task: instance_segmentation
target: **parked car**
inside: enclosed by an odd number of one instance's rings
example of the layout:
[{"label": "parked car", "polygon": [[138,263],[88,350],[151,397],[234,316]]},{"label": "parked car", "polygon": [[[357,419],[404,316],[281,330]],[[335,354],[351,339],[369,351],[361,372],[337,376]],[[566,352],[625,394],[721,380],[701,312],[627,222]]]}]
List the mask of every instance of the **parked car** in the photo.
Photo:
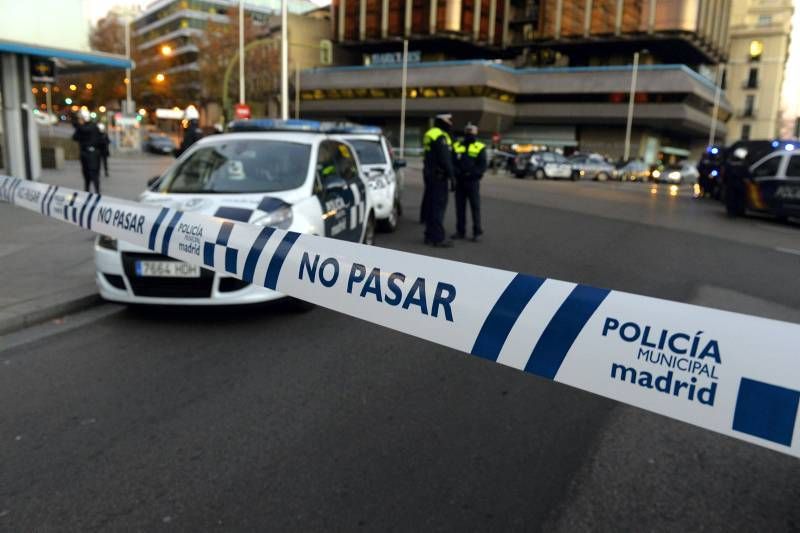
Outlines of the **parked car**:
[{"label": "parked car", "polygon": [[575,170],[568,160],[563,155],[553,152],[543,151],[532,153],[529,164],[535,179],[568,179],[575,180],[579,179],[579,171]]},{"label": "parked car", "polygon": [[[140,202],[163,208],[163,215],[170,208],[200,213],[225,219],[354,242],[374,243],[375,214],[355,149],[348,143],[329,134],[324,124],[303,120],[253,119],[231,123],[230,133],[205,137],[194,144],[161,175],[149,180],[147,189],[139,198]],[[228,236],[205,235],[195,227],[179,224],[172,233],[173,218],[168,231],[159,218],[150,233],[151,247],[145,248],[104,236],[98,237],[95,247],[96,281],[103,299],[124,303],[168,305],[226,305],[262,302],[283,298],[281,293],[194,265],[177,261],[159,252],[168,249],[170,239],[188,252],[205,258],[205,264],[212,266],[236,250],[229,248],[221,255],[219,242],[227,242]],[[267,266],[263,261],[255,267],[254,275],[264,276]],[[279,246],[268,237],[267,246]],[[240,249],[238,258],[247,252]]]},{"label": "parked car", "polygon": [[659,183],[679,184],[690,183],[696,183],[699,175],[696,167],[692,163],[684,162],[671,165],[662,166],[652,171],[652,176],[653,180]]},{"label": "parked car", "polygon": [[718,198],[720,190],[720,172],[724,159],[725,148],[721,146],[709,146],[703,154],[697,164],[698,176],[698,183],[701,195],[708,195],[714,198]]},{"label": "parked car", "polygon": [[796,141],[776,141],[742,141],[735,143],[726,150],[725,162],[721,170],[721,197],[730,216],[743,216],[749,211],[768,213],[783,219],[791,216],[800,218],[800,144]]},{"label": "parked car", "polygon": [[352,145],[357,154],[364,177],[367,183],[367,194],[371,196],[372,204],[374,209],[377,226],[381,231],[392,232],[397,228],[402,211],[401,201],[402,189],[402,183],[399,177],[398,170],[406,166],[406,161],[394,158],[389,142],[383,135],[381,129],[376,127],[353,125],[345,124],[331,133],[340,133],[335,137],[345,141]]},{"label": "parked car", "polygon": [[145,150],[152,153],[161,154],[167,154],[172,155],[175,151],[178,148],[172,138],[162,133],[151,133],[147,138],[144,145]]},{"label": "parked car", "polygon": [[650,169],[648,165],[641,160],[637,159],[633,159],[624,163],[620,163],[617,169],[619,179],[623,181],[647,181],[650,176]]},{"label": "parked car", "polygon": [[600,156],[595,154],[580,154],[569,157],[569,162],[580,178],[585,178],[600,181],[606,181],[610,179],[617,179],[619,174],[615,166],[608,162]]}]

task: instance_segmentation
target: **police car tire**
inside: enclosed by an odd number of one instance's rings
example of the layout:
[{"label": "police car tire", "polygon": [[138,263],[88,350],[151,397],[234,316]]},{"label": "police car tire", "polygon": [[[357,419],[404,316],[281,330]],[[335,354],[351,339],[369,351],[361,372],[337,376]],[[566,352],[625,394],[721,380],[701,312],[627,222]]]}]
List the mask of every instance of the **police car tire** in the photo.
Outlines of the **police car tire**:
[{"label": "police car tire", "polygon": [[395,201],[392,210],[389,217],[385,219],[378,221],[378,229],[383,232],[389,233],[394,232],[397,228],[399,220],[400,214],[400,207],[399,202]]},{"label": "police car tire", "polygon": [[535,171],[534,175],[537,180],[541,180],[546,178],[547,177],[545,171],[540,168]]}]

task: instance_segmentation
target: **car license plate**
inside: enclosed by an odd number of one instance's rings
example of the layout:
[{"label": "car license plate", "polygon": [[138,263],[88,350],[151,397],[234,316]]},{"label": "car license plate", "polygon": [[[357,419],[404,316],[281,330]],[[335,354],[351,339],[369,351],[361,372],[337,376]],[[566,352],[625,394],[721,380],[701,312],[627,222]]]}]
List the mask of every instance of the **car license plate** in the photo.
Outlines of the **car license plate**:
[{"label": "car license plate", "polygon": [[140,277],[160,277],[183,278],[200,278],[200,267],[181,262],[157,261],[137,261],[135,265],[136,269],[136,275]]}]

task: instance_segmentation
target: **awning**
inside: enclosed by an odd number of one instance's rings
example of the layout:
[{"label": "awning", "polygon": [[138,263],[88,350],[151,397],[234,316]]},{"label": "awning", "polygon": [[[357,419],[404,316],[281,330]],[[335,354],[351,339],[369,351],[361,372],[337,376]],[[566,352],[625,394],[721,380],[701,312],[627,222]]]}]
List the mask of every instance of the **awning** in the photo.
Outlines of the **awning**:
[{"label": "awning", "polygon": [[678,156],[681,157],[689,157],[690,153],[689,150],[684,149],[675,147],[666,146],[662,146],[660,149],[661,152],[665,154]]},{"label": "awning", "polygon": [[540,126],[532,125],[521,125],[513,128],[507,132],[501,135],[502,144],[525,144],[542,145],[556,147],[573,147],[578,145],[575,133],[575,127],[571,126],[554,126],[544,125]]},{"label": "awning", "polygon": [[48,58],[57,60],[59,64],[59,71],[71,71],[104,68],[124,69],[133,67],[133,62],[124,56],[94,51],[84,51],[44,47],[12,41],[0,40],[0,53],[9,53]]}]

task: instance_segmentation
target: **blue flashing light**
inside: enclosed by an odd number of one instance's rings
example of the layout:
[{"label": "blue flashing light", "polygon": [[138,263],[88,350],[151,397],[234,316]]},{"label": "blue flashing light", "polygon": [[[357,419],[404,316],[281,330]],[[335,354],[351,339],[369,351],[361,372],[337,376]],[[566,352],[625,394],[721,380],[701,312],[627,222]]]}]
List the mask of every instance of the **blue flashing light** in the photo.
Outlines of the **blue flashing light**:
[{"label": "blue flashing light", "polygon": [[777,148],[780,144],[780,142],[776,140],[774,140],[771,144],[771,145],[773,148]]},{"label": "blue flashing light", "polygon": [[232,121],[229,125],[229,130],[233,132],[254,131],[284,131],[307,132],[321,132],[321,123],[317,121],[294,119],[281,120],[275,119],[253,119],[251,120],[238,120]]},{"label": "blue flashing light", "polygon": [[719,148],[717,147],[711,147],[710,152],[710,153],[715,155],[719,153]]},{"label": "blue flashing light", "polygon": [[312,120],[292,119],[283,120],[262,118],[247,120],[236,120],[229,123],[229,131],[236,132],[273,131],[296,132],[305,132],[335,134],[375,134],[379,135],[383,132],[379,126],[367,126],[346,122],[321,122]]},{"label": "blue flashing light", "polygon": [[785,145],[785,150],[789,151],[793,151],[795,149],[795,145],[790,143],[789,143]]},{"label": "blue flashing light", "polygon": [[716,170],[712,170],[710,173],[711,176],[714,177],[718,176],[718,171]]}]

